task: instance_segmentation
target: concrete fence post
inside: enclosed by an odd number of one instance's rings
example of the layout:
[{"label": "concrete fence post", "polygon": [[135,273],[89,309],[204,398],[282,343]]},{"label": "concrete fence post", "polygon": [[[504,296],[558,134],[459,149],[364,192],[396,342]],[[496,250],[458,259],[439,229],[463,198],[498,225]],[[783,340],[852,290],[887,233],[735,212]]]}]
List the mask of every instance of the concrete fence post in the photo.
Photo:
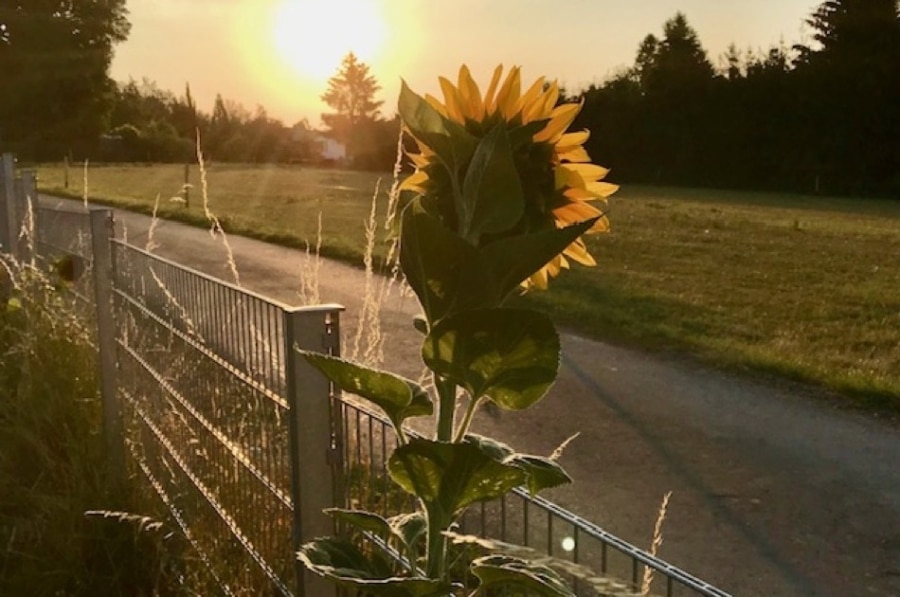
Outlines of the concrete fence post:
[{"label": "concrete fence post", "polygon": [[2,229],[0,233],[0,250],[5,251],[17,259],[18,218],[16,212],[15,187],[15,156],[10,153],[4,153],[0,159],[0,192],[3,198]]},{"label": "concrete fence post", "polygon": [[[333,520],[323,513],[323,509],[337,506],[339,481],[342,469],[340,458],[341,450],[339,405],[334,403],[338,398],[329,380],[311,366],[296,352],[296,348],[338,356],[340,352],[339,315],[344,307],[337,305],[323,305],[289,310],[285,312],[284,332],[287,391],[290,410],[291,483],[293,507],[293,548],[295,553],[302,544],[315,538],[334,534]],[[314,597],[336,594],[335,587],[316,575],[306,572],[298,560],[296,566],[299,596]]]},{"label": "concrete fence post", "polygon": [[104,432],[108,464],[113,484],[120,486],[125,480],[124,430],[120,403],[118,397],[116,330],[113,307],[113,283],[114,267],[112,255],[113,220],[112,211],[108,209],[91,209],[90,214],[91,237],[93,262],[93,277],[96,307]]}]

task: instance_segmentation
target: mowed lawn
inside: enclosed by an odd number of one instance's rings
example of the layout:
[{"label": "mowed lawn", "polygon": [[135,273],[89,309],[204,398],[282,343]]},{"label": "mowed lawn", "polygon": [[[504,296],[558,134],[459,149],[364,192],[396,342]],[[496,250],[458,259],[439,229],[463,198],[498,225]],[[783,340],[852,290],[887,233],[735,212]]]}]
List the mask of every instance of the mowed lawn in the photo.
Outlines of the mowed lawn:
[{"label": "mowed lawn", "polygon": [[[551,285],[551,290],[525,299],[550,311],[561,325],[580,333],[628,345],[686,352],[721,366],[775,374],[828,387],[867,407],[900,412],[900,201],[814,197],[725,191],[626,187],[610,200],[611,233],[590,239],[589,244],[600,265],[596,268],[576,268]],[[209,205],[226,229],[296,246],[315,243],[318,213],[323,213],[323,254],[359,261],[364,245],[364,223],[369,213],[378,175],[300,167],[213,165],[209,172]],[[191,172],[190,208],[169,200],[179,194],[184,178],[184,166],[91,167],[88,174],[89,197],[148,212],[159,195],[161,214],[201,224],[205,223],[196,165]],[[62,167],[40,167],[39,187],[46,192],[63,192]],[[81,168],[70,170],[69,194],[80,197],[83,191]],[[392,180],[386,173],[377,197],[382,212]]]}]

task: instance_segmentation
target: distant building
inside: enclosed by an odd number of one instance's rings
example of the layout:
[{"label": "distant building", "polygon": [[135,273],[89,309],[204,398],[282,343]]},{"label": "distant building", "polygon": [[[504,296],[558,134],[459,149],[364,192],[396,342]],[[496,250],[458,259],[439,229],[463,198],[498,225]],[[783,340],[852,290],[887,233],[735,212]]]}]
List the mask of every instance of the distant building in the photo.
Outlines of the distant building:
[{"label": "distant building", "polygon": [[299,161],[336,165],[341,164],[347,160],[347,151],[345,145],[327,136],[321,132],[309,129],[301,124],[297,124],[292,128],[291,138],[296,148],[295,159]]}]

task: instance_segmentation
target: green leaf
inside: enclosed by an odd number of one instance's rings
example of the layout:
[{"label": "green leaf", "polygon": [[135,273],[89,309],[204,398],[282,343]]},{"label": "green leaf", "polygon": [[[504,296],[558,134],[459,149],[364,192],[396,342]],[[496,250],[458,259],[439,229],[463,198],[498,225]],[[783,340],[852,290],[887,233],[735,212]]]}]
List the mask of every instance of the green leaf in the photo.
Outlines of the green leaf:
[{"label": "green leaf", "polygon": [[424,209],[419,198],[405,208],[402,214],[402,241],[400,251],[400,263],[407,281],[417,296],[428,320],[434,322],[445,316],[459,299],[462,272],[469,264],[476,263],[477,250],[444,226],[439,220]]},{"label": "green leaf", "polygon": [[370,559],[360,550],[358,546],[346,539],[335,537],[317,539],[303,545],[298,552],[298,557],[306,567],[318,574],[336,579],[359,579],[386,578],[391,575],[391,570],[381,561],[375,561]]},{"label": "green leaf", "polygon": [[460,235],[476,246],[483,234],[498,234],[513,228],[522,216],[525,208],[524,195],[504,123],[499,123],[481,141],[477,147],[467,170],[463,185],[461,204],[457,204],[457,213],[460,223]]},{"label": "green leaf", "polygon": [[342,538],[325,538],[315,540],[302,546],[297,555],[306,568],[317,574],[333,581],[341,586],[370,595],[383,595],[389,597],[444,597],[452,592],[457,587],[451,583],[422,577],[392,577],[390,569],[369,560],[356,545]]},{"label": "green leaf", "polygon": [[388,521],[395,536],[401,539],[408,549],[414,549],[422,538],[425,537],[427,530],[427,522],[423,512],[415,512],[403,514],[392,517]]},{"label": "green leaf", "polygon": [[392,526],[386,519],[375,513],[367,511],[336,508],[324,509],[324,512],[339,521],[351,525],[358,530],[363,531],[370,532],[380,536],[386,538],[393,534]]},{"label": "green leaf", "polygon": [[524,590],[529,594],[535,594],[550,597],[577,597],[556,572],[547,567],[531,564],[525,560],[505,555],[491,555],[474,560],[471,565],[471,571],[480,581],[479,590],[484,591],[490,589],[512,588]]},{"label": "green leaf", "polygon": [[460,312],[446,318],[435,325],[423,344],[422,355],[427,366],[437,374],[465,388],[475,400],[486,396],[503,408],[511,410],[522,410],[534,404],[544,396],[555,380],[559,365],[560,344],[558,335],[549,317],[542,313],[520,309],[495,308]]},{"label": "green leaf", "polygon": [[543,489],[557,486],[571,482],[571,478],[560,465],[550,459],[538,456],[518,453],[510,446],[493,438],[483,436],[476,434],[468,434],[464,439],[464,443],[470,443],[478,446],[481,452],[504,464],[520,467],[526,475],[525,484],[533,495]]},{"label": "green leaf", "polygon": [[597,220],[592,219],[560,229],[550,229],[502,239],[480,248],[477,255],[482,267],[488,270],[497,287],[497,291],[503,299],[519,287],[520,283],[539,270],[587,231]]},{"label": "green leaf", "polygon": [[460,170],[471,158],[478,141],[461,125],[446,118],[424,99],[409,89],[405,82],[401,80],[401,90],[398,103],[398,111],[403,121],[414,137],[432,149],[455,180]]},{"label": "green leaf", "polygon": [[573,482],[571,478],[559,464],[552,460],[538,456],[523,454],[516,454],[504,462],[518,466],[526,472],[527,476],[526,484],[530,493],[534,495],[543,489],[555,487]]},{"label": "green leaf", "polygon": [[395,426],[399,428],[404,420],[410,417],[431,415],[433,411],[433,404],[427,392],[415,382],[390,373],[371,369],[334,357],[314,352],[297,350],[304,358],[344,391],[363,397],[382,409]]},{"label": "green leaf", "polygon": [[448,520],[469,504],[497,498],[526,481],[525,472],[519,467],[502,463],[474,443],[452,443],[416,438],[396,449],[389,459],[388,467],[392,478],[406,491],[419,497],[430,511],[438,514],[442,520]]}]

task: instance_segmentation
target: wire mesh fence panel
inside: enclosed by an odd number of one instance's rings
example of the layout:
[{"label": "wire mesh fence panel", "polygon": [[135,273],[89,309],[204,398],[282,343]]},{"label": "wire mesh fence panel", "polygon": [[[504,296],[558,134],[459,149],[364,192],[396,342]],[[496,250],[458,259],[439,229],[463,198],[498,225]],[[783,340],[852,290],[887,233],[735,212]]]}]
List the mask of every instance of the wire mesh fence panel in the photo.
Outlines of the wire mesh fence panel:
[{"label": "wire mesh fence panel", "polygon": [[[639,594],[677,596],[697,595],[725,597],[727,593],[631,545],[550,501],[518,488],[500,499],[473,505],[466,510],[456,530],[459,542],[454,548],[459,562],[467,561],[466,552],[470,556],[483,554],[490,549],[549,563],[566,578],[579,596],[632,595]],[[411,511],[416,503],[412,498],[391,482],[386,465],[391,452],[398,444],[396,436],[387,420],[350,396],[343,399],[344,427],[344,468],[347,506],[364,508],[388,516]],[[471,582],[464,567],[460,566],[455,572],[462,581]],[[410,430],[404,430],[409,436],[416,435]]]},{"label": "wire mesh fence panel", "polygon": [[92,317],[94,308],[94,282],[92,272],[93,256],[92,258],[90,213],[87,209],[69,208],[51,208],[40,206],[32,206],[30,223],[26,217],[27,224],[32,230],[23,230],[26,240],[33,246],[35,263],[61,291],[61,295],[70,298],[79,313]]},{"label": "wire mesh fence panel", "polygon": [[171,510],[226,592],[245,594],[293,593],[295,568],[292,552],[292,512],[288,402],[284,394],[283,307],[267,300],[117,241],[114,245],[116,313],[120,326],[119,344],[120,392],[125,407],[127,438],[136,465]]}]

